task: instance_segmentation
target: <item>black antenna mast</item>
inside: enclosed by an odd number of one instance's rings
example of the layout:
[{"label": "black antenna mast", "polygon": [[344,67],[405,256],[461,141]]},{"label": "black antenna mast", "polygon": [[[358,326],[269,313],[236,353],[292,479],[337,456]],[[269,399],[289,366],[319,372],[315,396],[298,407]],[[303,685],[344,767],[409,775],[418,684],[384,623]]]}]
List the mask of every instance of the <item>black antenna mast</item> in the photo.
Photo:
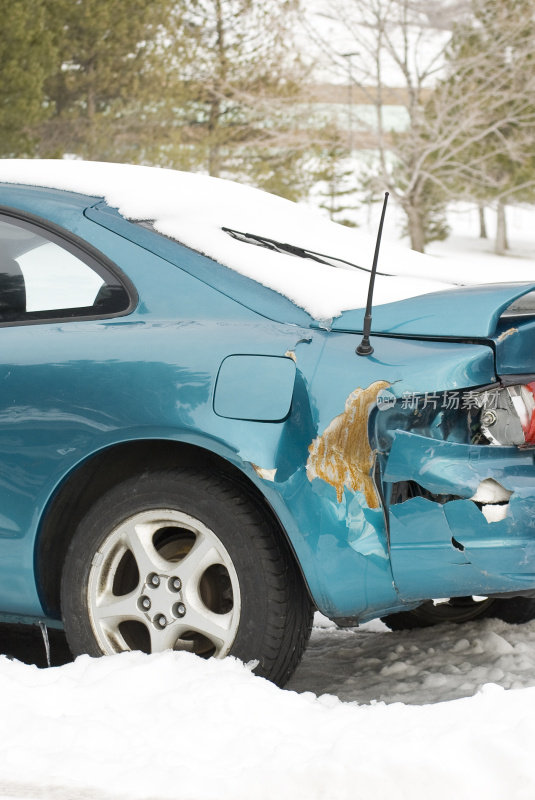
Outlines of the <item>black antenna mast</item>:
[{"label": "black antenna mast", "polygon": [[374,352],[374,348],[370,343],[369,338],[371,330],[373,293],[379,253],[382,235],[383,226],[388,199],[390,193],[385,191],[384,201],[380,221],[374,255],[369,284],[367,301],[364,319],[363,332],[363,337],[356,349],[357,354],[363,356],[370,355]]}]

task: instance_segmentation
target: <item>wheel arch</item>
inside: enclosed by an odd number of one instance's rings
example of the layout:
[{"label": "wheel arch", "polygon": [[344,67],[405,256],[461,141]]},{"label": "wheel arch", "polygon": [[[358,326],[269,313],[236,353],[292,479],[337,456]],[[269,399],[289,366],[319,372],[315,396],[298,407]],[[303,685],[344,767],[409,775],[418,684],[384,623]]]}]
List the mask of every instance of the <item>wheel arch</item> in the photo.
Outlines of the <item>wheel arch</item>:
[{"label": "wheel arch", "polygon": [[60,591],[61,575],[67,550],[75,530],[93,503],[104,493],[128,478],[155,469],[163,469],[186,464],[216,472],[240,487],[255,503],[259,509],[273,521],[301,575],[308,594],[312,597],[308,584],[285,527],[265,496],[255,484],[243,471],[219,454],[197,445],[168,439],[142,439],[115,444],[94,454],[74,468],[66,477],[50,500],[41,520],[35,547],[35,570],[38,591],[42,607],[47,615],[53,618],[60,618]]}]

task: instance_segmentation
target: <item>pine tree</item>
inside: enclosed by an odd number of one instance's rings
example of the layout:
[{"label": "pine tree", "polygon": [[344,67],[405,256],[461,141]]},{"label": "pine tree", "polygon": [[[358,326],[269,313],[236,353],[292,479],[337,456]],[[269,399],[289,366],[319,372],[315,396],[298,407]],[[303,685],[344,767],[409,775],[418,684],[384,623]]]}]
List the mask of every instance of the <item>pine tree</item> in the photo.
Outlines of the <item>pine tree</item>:
[{"label": "pine tree", "polygon": [[307,157],[307,139],[299,113],[302,87],[305,71],[300,62],[293,41],[292,29],[295,0],[179,0],[165,32],[168,65],[166,73],[174,76],[174,88],[171,80],[164,104],[160,110],[169,139],[159,154],[160,163],[207,172],[212,175],[244,180],[295,200],[307,191],[309,183],[304,165]]},{"label": "pine tree", "polygon": [[53,63],[53,50],[51,38],[45,27],[44,3],[40,0],[0,0],[0,17],[2,21],[0,33],[0,157],[30,156],[33,151],[32,128],[47,115],[47,108],[43,91],[43,85]]},{"label": "pine tree", "polygon": [[56,68],[46,85],[51,111],[50,119],[40,127],[40,156],[61,156],[67,153],[91,159],[128,161],[201,171],[242,180],[296,200],[308,191],[311,180],[304,166],[309,156],[296,102],[304,73],[291,36],[292,13],[297,0],[45,0],[58,54]]},{"label": "pine tree", "polygon": [[321,201],[319,206],[327,212],[331,220],[350,227],[356,227],[357,223],[346,213],[357,210],[358,206],[355,202],[355,172],[350,163],[350,154],[347,149],[335,141],[331,144],[320,149],[318,154],[320,166],[314,173],[315,181],[319,182],[321,188],[319,194]]},{"label": "pine tree", "polygon": [[46,87],[52,111],[49,121],[41,129],[40,154],[50,156],[71,153],[88,158],[108,160],[130,160],[150,133],[149,125],[145,124],[146,109],[152,97],[161,91],[160,76],[156,69],[158,44],[162,28],[174,4],[165,0],[45,0],[48,24],[53,33],[57,54],[55,71],[47,82]]}]

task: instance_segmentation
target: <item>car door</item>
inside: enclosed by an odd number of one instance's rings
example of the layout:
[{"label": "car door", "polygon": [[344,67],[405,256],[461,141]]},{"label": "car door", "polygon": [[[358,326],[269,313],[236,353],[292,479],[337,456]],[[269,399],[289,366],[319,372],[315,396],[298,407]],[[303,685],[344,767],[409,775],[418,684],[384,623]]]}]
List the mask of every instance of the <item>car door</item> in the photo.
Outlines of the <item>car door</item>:
[{"label": "car door", "polygon": [[3,212],[0,216],[0,524],[0,611],[32,614],[39,611],[33,575],[33,543],[40,516],[55,481],[60,480],[69,457],[80,458],[95,435],[109,424],[102,401],[99,409],[95,377],[98,371],[98,326],[111,317],[128,313],[135,303],[135,294],[129,284],[100,256],[55,228],[17,213]]}]

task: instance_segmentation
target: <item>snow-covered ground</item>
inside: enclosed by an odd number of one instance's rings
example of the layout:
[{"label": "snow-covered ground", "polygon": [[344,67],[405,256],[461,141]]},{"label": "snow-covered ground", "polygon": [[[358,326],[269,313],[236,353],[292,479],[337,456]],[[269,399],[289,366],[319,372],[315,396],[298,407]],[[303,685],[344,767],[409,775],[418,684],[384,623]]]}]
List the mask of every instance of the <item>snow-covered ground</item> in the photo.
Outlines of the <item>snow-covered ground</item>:
[{"label": "snow-covered ground", "polygon": [[535,795],[535,774],[532,767],[535,732],[535,639],[535,623],[515,627],[496,621],[391,634],[378,622],[343,632],[319,617],[309,647],[288,689],[280,690],[233,659],[206,662],[186,653],[167,653],[151,656],[135,653],[95,660],[85,657],[62,667],[42,670],[0,656],[1,739],[0,788],[1,798],[54,798],[58,800],[102,800],[126,798],[194,800],[395,800],[475,800],[531,800]]},{"label": "snow-covered ground", "polygon": [[[535,205],[509,206],[506,210],[507,226],[510,249],[505,256],[495,255],[493,250],[496,221],[496,211],[489,207],[485,211],[488,239],[479,239],[478,209],[474,204],[458,203],[450,206],[447,218],[452,233],[444,242],[431,242],[426,248],[426,253],[432,257],[431,265],[427,259],[427,265],[447,280],[449,273],[457,277],[459,267],[464,270],[465,279],[472,283],[499,282],[535,279]],[[383,236],[385,242],[399,245],[401,232],[406,222],[405,216],[399,207],[392,201],[388,207]],[[355,218],[361,231],[374,236],[380,215],[380,204],[375,204],[370,208],[364,205],[359,208]],[[408,246],[408,238],[403,241]]]},{"label": "snow-covered ground", "polygon": [[318,695],[331,694],[346,702],[375,703],[435,704],[444,701],[472,696],[490,682],[507,689],[516,689],[535,686],[535,623],[513,626],[498,620],[486,620],[460,626],[454,624],[419,630],[392,633],[378,620],[353,629],[341,630],[320,615],[316,615],[313,635],[305,657],[288,687],[300,691],[311,691]]}]

